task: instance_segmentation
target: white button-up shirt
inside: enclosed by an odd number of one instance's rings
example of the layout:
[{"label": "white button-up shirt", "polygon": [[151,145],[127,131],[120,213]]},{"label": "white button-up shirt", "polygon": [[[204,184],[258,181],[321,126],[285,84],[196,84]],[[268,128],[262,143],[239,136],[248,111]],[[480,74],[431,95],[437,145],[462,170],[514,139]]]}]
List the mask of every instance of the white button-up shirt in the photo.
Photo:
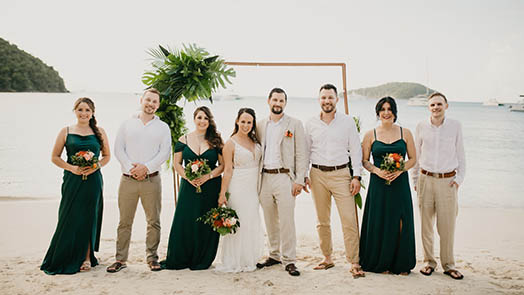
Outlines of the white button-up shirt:
[{"label": "white button-up shirt", "polygon": [[284,116],[277,122],[273,122],[272,120],[268,120],[267,127],[266,125],[265,146],[264,163],[263,167],[267,169],[273,169],[282,168],[280,151],[280,147],[279,143],[281,138],[284,136],[284,132],[282,126]]},{"label": "white button-up shirt", "polygon": [[145,124],[141,120],[138,114],[135,114],[121,125],[118,131],[115,142],[115,155],[121,165],[121,169],[123,173],[128,174],[133,167],[132,163],[144,164],[148,169],[150,174],[160,170],[161,165],[169,159],[171,151],[171,135],[170,130],[167,124],[159,119],[155,114],[154,118]]},{"label": "white button-up shirt", "polygon": [[321,120],[319,115],[308,120],[305,127],[306,139],[308,147],[308,155],[311,164],[327,166],[337,166],[348,163],[350,157],[353,170],[354,176],[360,176],[362,168],[362,152],[360,138],[354,120],[350,117],[342,113],[336,112],[333,120],[328,124]]},{"label": "white button-up shirt", "polygon": [[463,181],[465,176],[465,155],[463,142],[462,129],[460,122],[456,120],[445,118],[443,122],[440,126],[436,126],[431,123],[431,119],[425,120],[421,122],[417,125],[415,136],[415,143],[417,154],[418,162],[415,167],[412,177],[415,184],[417,183],[420,169],[421,168],[429,172],[440,173],[444,173],[456,171],[455,181],[460,185]]}]

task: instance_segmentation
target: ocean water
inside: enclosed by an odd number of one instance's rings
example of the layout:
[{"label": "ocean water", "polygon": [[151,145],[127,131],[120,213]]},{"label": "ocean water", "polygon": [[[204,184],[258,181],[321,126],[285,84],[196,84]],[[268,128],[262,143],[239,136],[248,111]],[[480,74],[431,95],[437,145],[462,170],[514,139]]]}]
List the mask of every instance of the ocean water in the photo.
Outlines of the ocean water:
[{"label": "ocean water", "polygon": [[[79,97],[86,96],[92,98],[96,105],[96,117],[100,126],[106,130],[112,148],[118,128],[123,121],[139,109],[139,95],[130,93],[88,93],[49,94],[37,93],[0,93],[0,189],[0,198],[11,197],[22,200],[29,198],[42,199],[59,199],[62,171],[50,161],[52,148],[60,128],[76,123],[72,109],[74,101]],[[451,102],[446,116],[462,121],[466,155],[466,179],[459,191],[459,202],[462,207],[524,208],[524,194],[521,190],[524,173],[524,113],[509,112],[506,107],[486,107],[478,103]],[[265,97],[246,97],[240,100],[207,102],[201,103],[210,107],[214,114],[216,123],[225,140],[233,130],[237,110],[242,107],[250,107],[256,110],[258,119],[268,115],[269,111]],[[350,115],[361,117],[362,133],[378,125],[374,111],[376,99],[349,100]],[[398,100],[398,124],[413,131],[417,123],[428,118],[430,112],[424,107],[407,107],[406,100]],[[285,112],[304,121],[320,112],[316,98],[302,98],[290,97]],[[116,199],[121,167],[114,156],[102,171],[104,178],[104,196],[106,200]],[[173,175],[167,167],[162,173],[164,202],[173,202]],[[188,127],[192,130],[192,113],[199,104],[187,103],[184,108]],[[338,104],[339,112],[344,110],[343,99]],[[368,183],[369,174],[363,181]],[[305,206],[311,206],[309,200]]]}]

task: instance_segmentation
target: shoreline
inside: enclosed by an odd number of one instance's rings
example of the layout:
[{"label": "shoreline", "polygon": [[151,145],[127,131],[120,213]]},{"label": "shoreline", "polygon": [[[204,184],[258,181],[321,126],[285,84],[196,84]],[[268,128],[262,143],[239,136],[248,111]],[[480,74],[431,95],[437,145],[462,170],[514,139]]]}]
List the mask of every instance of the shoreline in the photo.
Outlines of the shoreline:
[{"label": "shoreline", "polygon": [[[133,231],[128,268],[116,274],[109,274],[104,269],[114,261],[116,230],[118,222],[118,211],[116,199],[105,202],[100,251],[95,253],[101,264],[84,274],[48,276],[38,269],[48,246],[56,225],[59,199],[45,202],[33,201],[5,201],[0,208],[0,220],[5,226],[0,231],[0,262],[1,266],[0,293],[8,294],[54,294],[60,292],[66,294],[107,294],[111,293],[196,294],[222,293],[257,294],[305,293],[336,294],[347,293],[349,288],[356,293],[412,293],[433,294],[437,293],[456,294],[472,293],[476,294],[497,293],[517,294],[524,292],[524,252],[524,233],[519,227],[524,221],[524,209],[517,208],[509,209],[460,208],[457,223],[455,250],[457,267],[465,276],[465,280],[457,281],[443,275],[440,266],[431,277],[426,277],[417,272],[424,265],[420,237],[418,208],[414,207],[417,266],[408,277],[367,273],[365,278],[353,279],[348,271],[351,264],[345,262],[341,229],[336,210],[332,210],[332,225],[335,267],[326,271],[315,271],[311,268],[322,260],[315,228],[316,218],[314,212],[300,212],[310,205],[305,202],[297,202],[296,212],[297,238],[297,266],[302,273],[300,277],[291,277],[279,266],[247,273],[230,274],[216,273],[213,268],[203,271],[172,271],[164,270],[159,273],[150,272],[145,263],[145,218],[141,205],[138,206]],[[158,256],[163,260],[167,251],[167,243],[175,204],[164,201],[161,216],[161,239]],[[438,257],[438,240],[435,241],[435,252]]]}]

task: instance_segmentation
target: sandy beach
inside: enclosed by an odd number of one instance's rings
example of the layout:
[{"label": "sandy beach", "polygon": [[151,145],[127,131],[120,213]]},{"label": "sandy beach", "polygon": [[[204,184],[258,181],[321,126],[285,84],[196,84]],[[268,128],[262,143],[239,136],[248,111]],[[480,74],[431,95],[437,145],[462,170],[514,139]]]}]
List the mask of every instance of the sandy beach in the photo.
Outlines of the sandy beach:
[{"label": "sandy beach", "polygon": [[[335,267],[326,271],[315,271],[311,268],[321,260],[315,228],[314,212],[304,212],[309,206],[309,195],[303,194],[297,205],[297,214],[298,260],[297,265],[303,274],[299,277],[290,277],[280,265],[249,273],[228,274],[218,273],[211,269],[203,271],[171,271],[151,272],[145,263],[145,223],[143,211],[139,205],[135,219],[128,268],[116,274],[108,274],[104,269],[113,262],[118,214],[116,200],[106,200],[100,250],[96,255],[101,264],[88,272],[71,275],[45,275],[39,268],[46,251],[57,221],[58,199],[46,200],[0,198],[1,237],[0,244],[0,294],[246,294],[398,294],[402,293],[433,294],[524,294],[524,232],[520,227],[524,222],[524,209],[499,209],[461,208],[457,222],[456,243],[455,249],[457,266],[466,277],[463,281],[455,281],[443,274],[440,268],[430,277],[425,277],[417,271],[423,266],[419,227],[416,223],[417,253],[417,266],[409,276],[402,276],[367,273],[365,278],[353,279],[348,272],[349,264],[345,262],[340,226],[337,214],[333,215],[333,229],[335,252]],[[164,200],[162,215],[162,237],[159,253],[164,258],[167,250],[167,241],[174,209],[173,201]],[[415,210],[415,219],[418,223],[418,211]]]}]

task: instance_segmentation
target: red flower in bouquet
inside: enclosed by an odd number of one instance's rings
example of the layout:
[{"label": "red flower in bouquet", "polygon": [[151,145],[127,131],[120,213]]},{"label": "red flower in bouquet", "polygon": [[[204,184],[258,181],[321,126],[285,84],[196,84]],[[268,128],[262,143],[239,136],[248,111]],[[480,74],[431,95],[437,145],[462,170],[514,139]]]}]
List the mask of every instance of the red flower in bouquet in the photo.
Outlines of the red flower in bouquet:
[{"label": "red flower in bouquet", "polygon": [[[209,225],[217,232],[221,235],[234,234],[240,226],[239,218],[235,210],[225,206],[213,208],[201,217],[200,216],[197,220]],[[226,193],[226,197],[228,197],[230,193]]]},{"label": "red flower in bouquet", "polygon": [[[201,177],[211,172],[211,170],[206,160],[197,159],[187,164],[185,168],[185,175],[188,179],[192,181],[193,180]],[[199,185],[196,189],[197,194],[202,192],[202,191]]]},{"label": "red flower in bouquet", "polygon": [[[94,169],[98,169],[98,159],[92,151],[88,150],[86,151],[80,151],[75,154],[75,155],[71,156],[71,160],[72,164],[83,168],[84,167],[90,167]],[[86,175],[82,175],[82,180],[86,180],[87,176]]]},{"label": "red flower in bouquet", "polygon": [[[381,162],[380,169],[385,170],[389,172],[403,171],[404,169],[405,161],[404,163],[404,159],[401,154],[395,153],[388,153],[384,156],[382,164]],[[386,185],[390,185],[392,183],[388,180],[385,181]]]}]

